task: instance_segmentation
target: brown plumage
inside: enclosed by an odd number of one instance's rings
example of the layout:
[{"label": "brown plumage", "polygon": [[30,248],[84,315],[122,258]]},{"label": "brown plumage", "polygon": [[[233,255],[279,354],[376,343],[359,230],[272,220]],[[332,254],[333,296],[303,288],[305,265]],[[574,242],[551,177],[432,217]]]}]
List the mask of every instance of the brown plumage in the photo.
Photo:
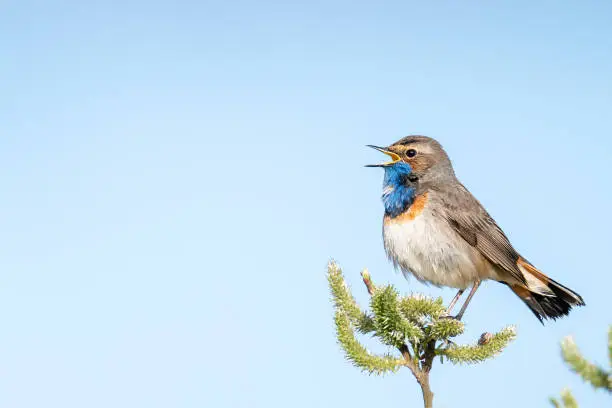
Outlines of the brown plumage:
[{"label": "brown plumage", "polygon": [[396,163],[402,161],[410,165],[411,172],[404,186],[386,186],[388,194],[401,187],[414,189],[413,199],[402,214],[393,216],[386,214],[384,228],[385,247],[390,258],[405,274],[414,274],[419,280],[441,286],[453,286],[461,289],[460,294],[469,285],[475,286],[458,316],[461,316],[481,280],[490,279],[506,284],[530,309],[540,321],[544,319],[556,319],[568,314],[572,307],[585,304],[581,296],[545,275],[522,257],[514,248],[502,230],[479,202],[456,178],[450,159],[440,144],[434,139],[424,136],[408,136],[386,148],[376,148],[392,156],[393,161],[382,165],[387,170]]}]

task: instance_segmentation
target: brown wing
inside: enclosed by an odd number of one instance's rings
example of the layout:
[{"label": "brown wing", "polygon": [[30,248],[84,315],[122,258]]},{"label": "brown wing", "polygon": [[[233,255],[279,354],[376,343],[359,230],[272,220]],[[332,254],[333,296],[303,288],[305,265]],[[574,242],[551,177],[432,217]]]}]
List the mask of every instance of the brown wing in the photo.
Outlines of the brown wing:
[{"label": "brown wing", "polygon": [[444,199],[442,207],[441,216],[446,219],[450,226],[467,242],[476,249],[493,264],[506,271],[519,281],[526,284],[525,279],[517,265],[520,255],[512,246],[505,234],[483,207],[462,184],[460,184],[451,191],[445,191],[443,195]]}]

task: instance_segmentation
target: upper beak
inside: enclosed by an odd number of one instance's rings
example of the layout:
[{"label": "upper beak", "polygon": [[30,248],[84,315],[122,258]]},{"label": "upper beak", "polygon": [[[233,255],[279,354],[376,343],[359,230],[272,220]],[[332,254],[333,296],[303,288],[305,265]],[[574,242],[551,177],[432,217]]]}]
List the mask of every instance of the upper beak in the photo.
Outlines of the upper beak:
[{"label": "upper beak", "polygon": [[386,148],[381,147],[372,145],[367,145],[367,147],[369,147],[379,151],[391,157],[392,161],[387,162],[379,164],[364,165],[366,166],[364,167],[384,167],[392,165],[397,162],[401,160],[401,157],[395,153],[390,151]]}]

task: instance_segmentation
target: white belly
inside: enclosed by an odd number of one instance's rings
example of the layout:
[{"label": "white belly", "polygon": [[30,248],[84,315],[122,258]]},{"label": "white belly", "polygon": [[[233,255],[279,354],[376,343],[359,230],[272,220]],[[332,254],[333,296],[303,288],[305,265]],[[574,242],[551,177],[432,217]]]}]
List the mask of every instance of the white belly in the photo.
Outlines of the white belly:
[{"label": "white belly", "polygon": [[479,279],[487,278],[493,272],[489,263],[482,257],[478,251],[466,242],[442,220],[437,220],[429,211],[425,211],[413,220],[394,221],[386,218],[383,227],[384,246],[388,256],[395,266],[400,268],[406,277],[410,274],[414,275],[419,281],[430,283],[437,286],[445,286],[464,289]]}]

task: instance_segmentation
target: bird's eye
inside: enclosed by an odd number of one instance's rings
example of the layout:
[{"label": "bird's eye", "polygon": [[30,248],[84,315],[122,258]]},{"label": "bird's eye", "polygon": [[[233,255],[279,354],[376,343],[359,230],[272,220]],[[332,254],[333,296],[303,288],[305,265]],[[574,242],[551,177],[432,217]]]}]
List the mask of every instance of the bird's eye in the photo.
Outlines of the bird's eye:
[{"label": "bird's eye", "polygon": [[417,153],[418,152],[414,149],[409,149],[408,151],[407,149],[406,155],[411,158],[411,157],[415,157]]},{"label": "bird's eye", "polygon": [[413,183],[418,181],[418,176],[412,174],[408,176],[408,180]]}]

